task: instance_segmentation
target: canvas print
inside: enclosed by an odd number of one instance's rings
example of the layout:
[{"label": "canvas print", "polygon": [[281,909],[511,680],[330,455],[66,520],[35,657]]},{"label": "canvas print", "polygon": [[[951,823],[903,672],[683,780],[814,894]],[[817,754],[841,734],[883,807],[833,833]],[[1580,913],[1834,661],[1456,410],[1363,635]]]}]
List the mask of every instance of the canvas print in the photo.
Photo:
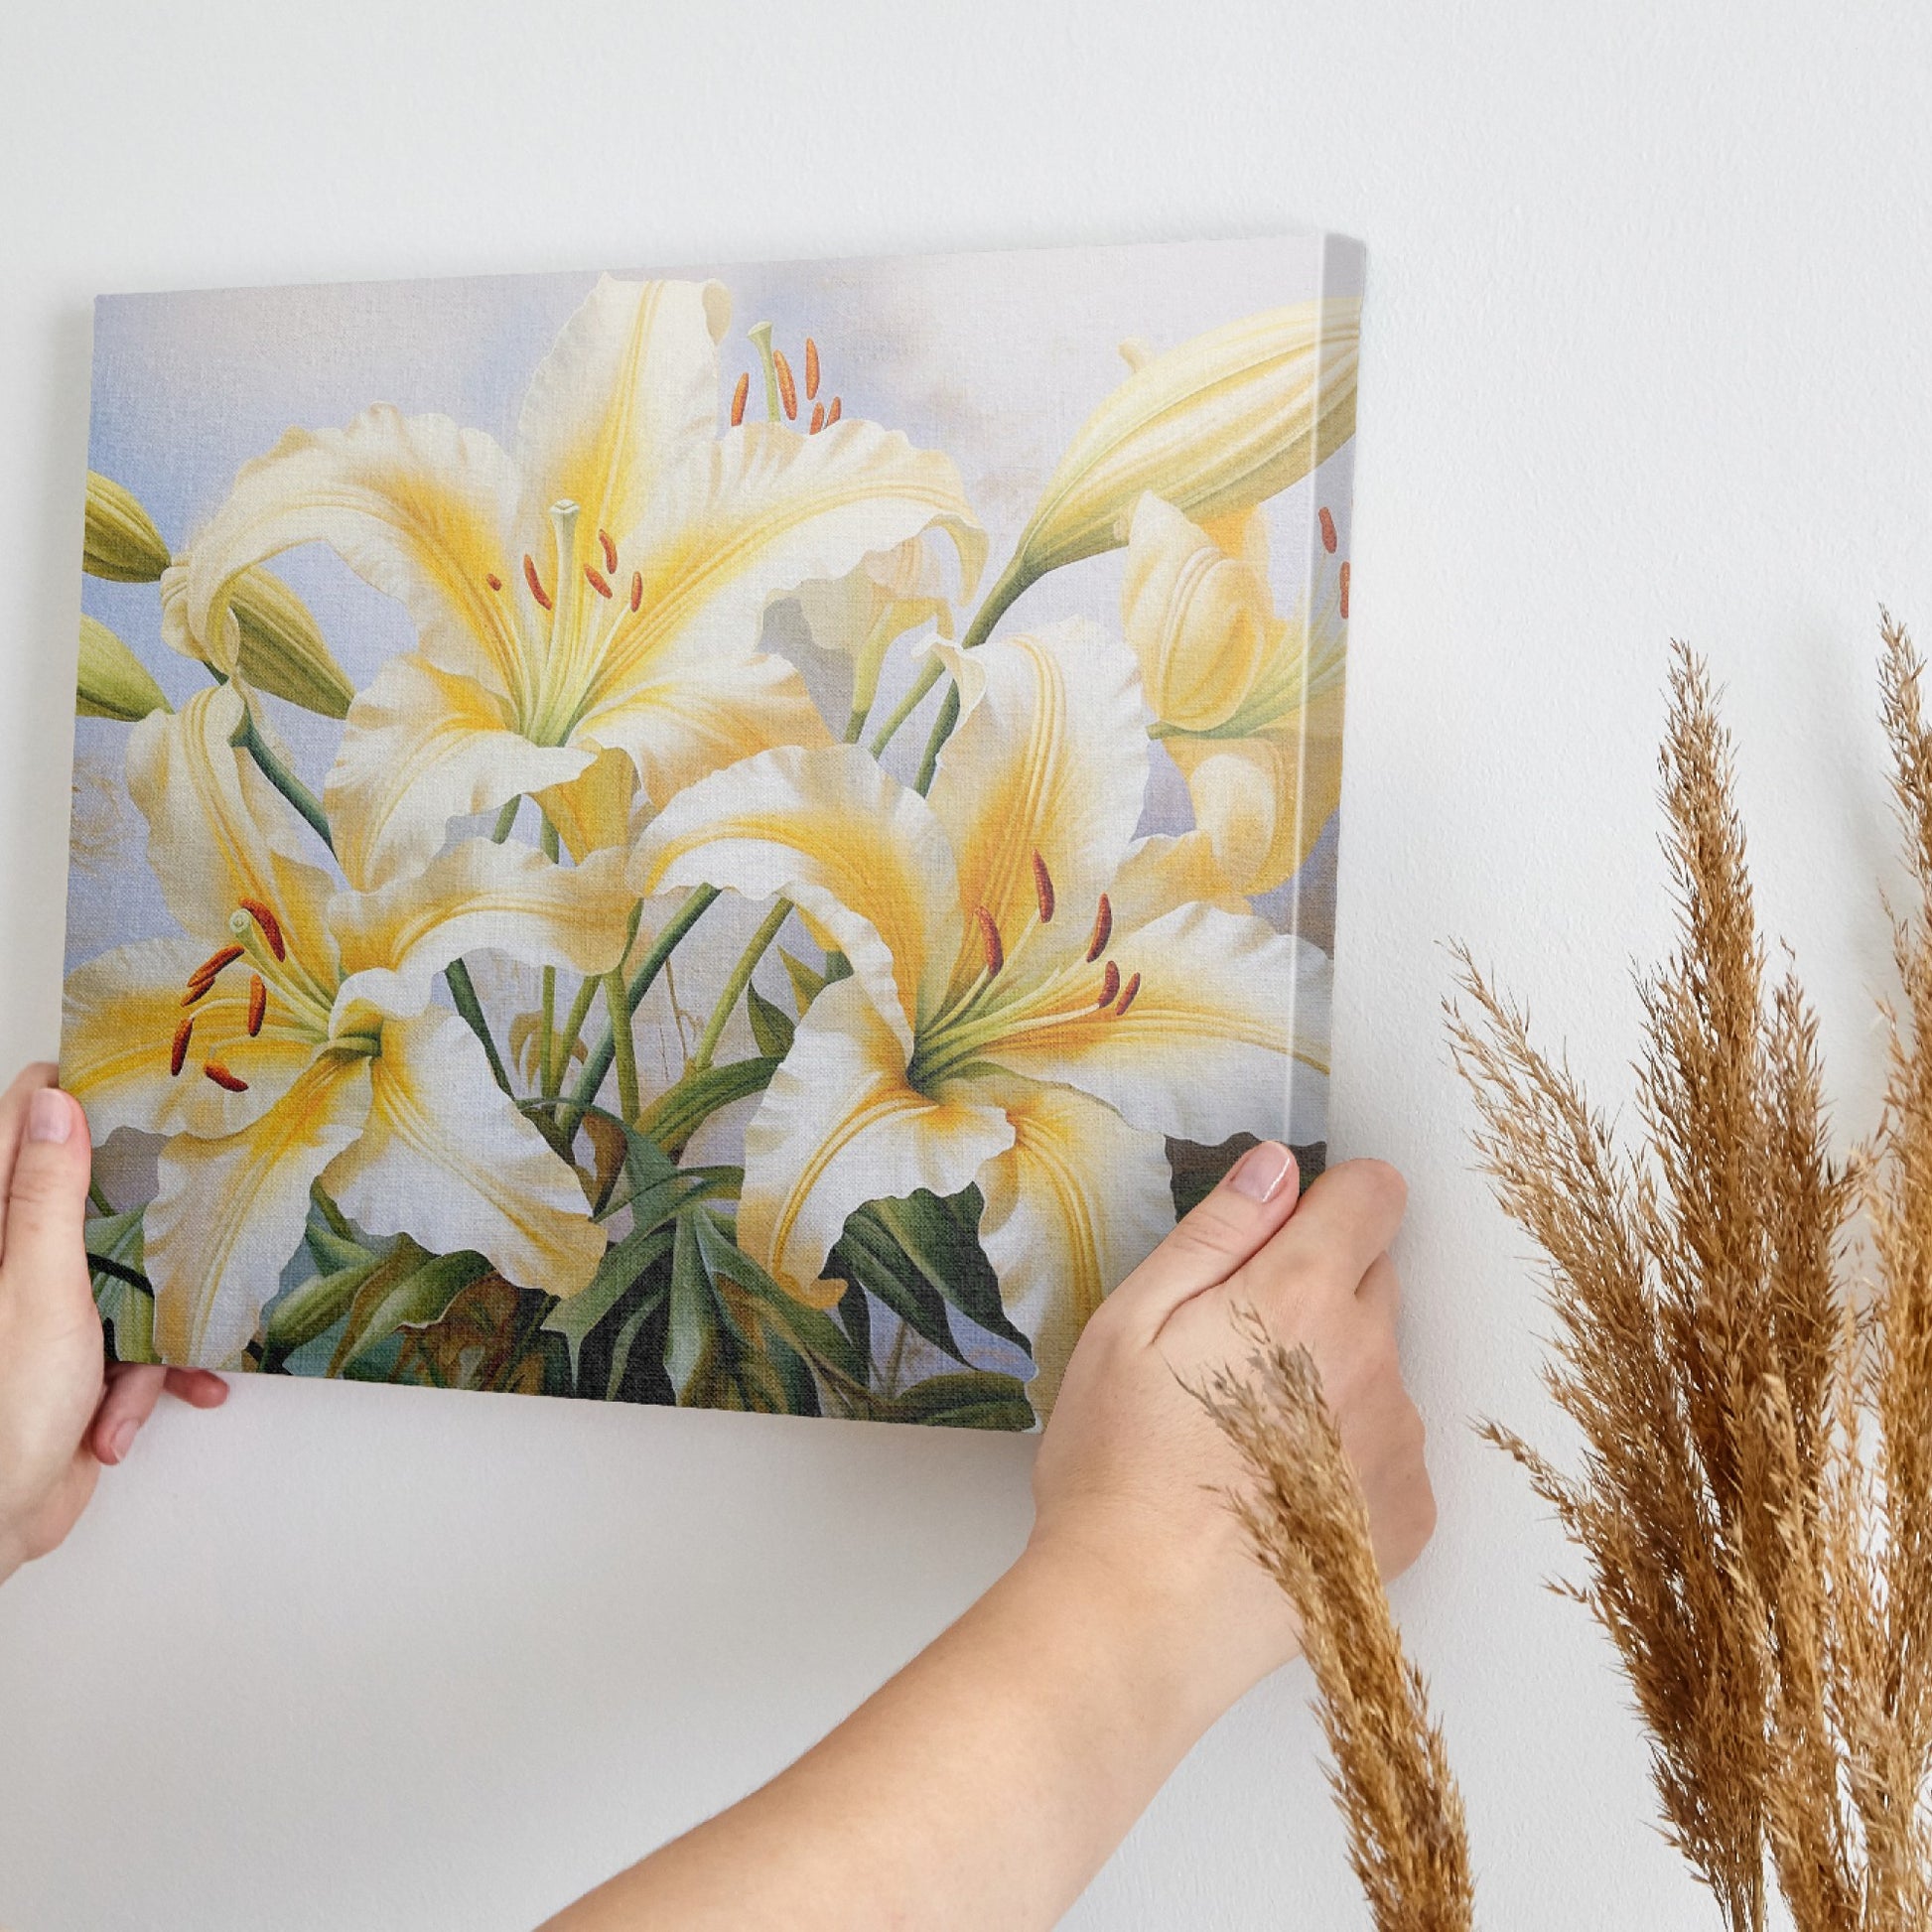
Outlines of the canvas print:
[{"label": "canvas print", "polygon": [[108,1345],[118,1359],[909,1423],[1026,1430],[1046,1417],[1083,1321],[1245,1147],[1279,1136],[1319,1169],[1325,1118],[1361,250],[1331,236],[1223,243],[103,298],[96,307],[63,1061],[100,1147],[88,1240]]}]

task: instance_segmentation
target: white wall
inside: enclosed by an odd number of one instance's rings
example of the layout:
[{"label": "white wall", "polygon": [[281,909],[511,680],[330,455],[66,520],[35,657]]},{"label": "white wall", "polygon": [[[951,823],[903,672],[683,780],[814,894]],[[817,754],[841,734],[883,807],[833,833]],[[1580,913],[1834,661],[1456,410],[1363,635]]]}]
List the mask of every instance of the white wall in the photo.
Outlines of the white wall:
[{"label": "white wall", "polygon": [[[1552,1435],[1536,1386],[1534,1276],[1464,1164],[1466,1109],[1443,1061],[1444,936],[1467,934],[1614,1095],[1635,1036],[1625,964],[1665,939],[1650,790],[1667,637],[1696,639],[1728,684],[1767,918],[1794,943],[1822,1007],[1847,1131],[1869,1118],[1884,932],[1870,884],[1889,861],[1872,713],[1875,604],[1884,598],[1932,634],[1931,40],[1919,8],[1609,6],[1563,24],[1538,0],[1427,8],[985,0],[954,10],[783,0],[563,8],[402,0],[304,9],[116,3],[12,16],[0,74],[0,1068],[55,1048],[90,297],[96,290],[1260,232],[1301,216],[1369,241],[1336,1044],[1339,1151],[1385,1153],[1412,1174],[1406,1352],[1433,1433],[1444,1529],[1398,1597],[1465,1782],[1489,1927],[1714,1924],[1651,1826],[1643,1753],[1604,1651],[1578,1612],[1538,1591],[1563,1552],[1514,1476],[1465,1427],[1486,1412]],[[65,1552],[0,1592],[0,1920],[29,1932],[78,1928],[514,1928],[775,1769],[953,1614],[1015,1552],[1028,1524],[1028,1443],[352,1387],[242,1383],[220,1417],[160,1416]],[[1361,1924],[1316,1767],[1299,1673],[1262,1690],[1199,1748],[1071,1919],[1080,1928]]]}]

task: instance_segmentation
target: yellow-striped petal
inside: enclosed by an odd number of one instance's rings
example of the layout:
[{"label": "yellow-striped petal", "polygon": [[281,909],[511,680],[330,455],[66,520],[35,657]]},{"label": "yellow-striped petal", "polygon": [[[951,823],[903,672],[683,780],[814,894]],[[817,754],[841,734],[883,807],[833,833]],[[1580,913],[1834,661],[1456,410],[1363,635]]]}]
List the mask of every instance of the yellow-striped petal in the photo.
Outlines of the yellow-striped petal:
[{"label": "yellow-striped petal", "polygon": [[980,1225],[981,1244],[999,1279],[1002,1301],[1009,1317],[1030,1337],[1036,1369],[1028,1393],[1042,1424],[1050,1412],[1077,1336],[1104,1297],[1158,1245],[1174,1224],[1169,1164],[1163,1135],[1129,1126],[1110,1108],[1074,1090],[1009,1078],[975,1081],[975,1091],[1002,1106],[1014,1132],[1014,1146],[988,1163],[980,1177],[985,1203]]},{"label": "yellow-striped petal", "polygon": [[634,610],[626,599],[615,611],[581,714],[582,728],[607,744],[622,742],[606,718],[647,701],[643,694],[672,688],[683,675],[750,657],[757,649],[767,602],[807,581],[841,577],[869,556],[930,529],[942,530],[960,550],[963,568],[983,540],[954,465],[941,453],[916,449],[901,433],[850,419],[811,438],[776,425],[748,425],[701,449],[664,482],[640,524],[616,536],[622,562],[634,556],[640,576]]},{"label": "yellow-striped petal", "polygon": [[954,864],[943,830],[925,800],[891,777],[861,748],[840,746],[817,751],[777,750],[717,773],[677,795],[644,832],[634,853],[629,882],[639,897],[703,884],[730,890],[752,898],[788,897],[846,953],[856,975],[901,1042],[901,1064],[912,1043],[922,978],[930,959],[942,974],[959,946],[960,914]]},{"label": "yellow-striped petal", "polygon": [[[961,904],[990,914],[1010,954],[1020,934],[1041,916],[1049,886],[1054,927],[1028,944],[1049,958],[1082,948],[1101,894],[1129,850],[1144,801],[1149,758],[1139,676],[1132,653],[1088,621],[1075,619],[1024,635],[1001,637],[970,652],[944,643],[933,648],[958,682],[962,710],[928,793],[931,810],[948,835],[958,868]],[[969,980],[983,963],[974,932],[967,930],[958,971]],[[1046,871],[1044,884],[1035,872],[1035,857]]]},{"label": "yellow-striped petal", "polygon": [[1242,1131],[1302,1141],[1319,1137],[1325,1112],[1330,972],[1326,956],[1306,941],[1279,933],[1259,919],[1196,903],[1179,906],[1133,932],[1117,928],[1105,957],[1117,970],[1117,998],[1108,1004],[1082,1002],[1056,1019],[1024,1025],[985,1046],[987,1060],[1032,1078],[1075,1086],[1112,1106],[1132,1125],[1214,1145]]},{"label": "yellow-striped petal", "polygon": [[934,1099],[914,1091],[905,1080],[905,1054],[899,1039],[855,978],[830,985],[812,1004],[745,1136],[745,1178],[738,1223],[740,1243],[790,1292],[817,1307],[830,1307],[845,1285],[821,1280],[825,1262],[852,1211],[869,1200],[905,1197],[922,1186],[944,1197],[969,1186],[987,1162],[1012,1145],[1013,1131],[1001,1110],[963,1092]]},{"label": "yellow-striped petal", "polygon": [[624,883],[624,855],[609,850],[571,868],[553,862],[531,846],[468,838],[431,862],[424,872],[373,893],[338,895],[329,913],[345,975],[336,1004],[349,1025],[362,1024],[353,1009],[363,1002],[390,1016],[419,1014],[431,999],[436,977],[453,959],[473,951],[499,951],[530,964],[564,964],[585,977],[608,973],[621,957],[634,898]]},{"label": "yellow-striped petal", "polygon": [[[1252,687],[1281,624],[1276,619],[1265,579],[1247,559],[1229,554],[1206,532],[1161,498],[1144,494],[1134,513],[1125,566],[1122,607],[1125,635],[1138,657],[1149,706],[1158,722],[1186,731],[1209,731],[1233,716]],[[1251,515],[1241,520],[1259,530],[1259,519]]]},{"label": "yellow-striped petal", "polygon": [[328,1053],[314,1060],[275,1105],[244,1130],[214,1141],[182,1134],[166,1144],[159,1157],[159,1189],[144,1213],[144,1265],[155,1290],[155,1342],[159,1358],[175,1364],[220,1367],[233,1362],[255,1332],[261,1310],[279,1289],[281,1272],[299,1244],[309,1207],[311,1183],[342,1148],[353,1141],[369,1111],[369,1061],[358,1055]]},{"label": "yellow-striped petal", "polygon": [[242,467],[228,498],[183,560],[187,573],[186,622],[201,654],[232,671],[222,645],[235,579],[251,565],[307,541],[328,542],[366,582],[408,607],[423,653],[447,669],[472,675],[514,695],[528,687],[531,673],[519,632],[519,619],[535,617],[518,555],[510,554],[518,486],[508,459],[491,438],[435,415],[406,418],[390,405],[378,403],[339,430],[290,429],[270,454]]},{"label": "yellow-striped petal", "polygon": [[[76,967],[66,980],[62,1051],[62,1081],[85,1106],[96,1144],[121,1126],[151,1133],[218,1138],[248,1127],[289,1090],[315,1055],[318,1042],[314,1020],[278,998],[268,998],[259,1034],[249,1035],[251,973],[245,961],[226,969],[202,1001],[185,1008],[183,994],[194,971],[207,956],[207,948],[194,940],[159,939],[119,948]],[[209,1062],[245,1082],[245,1091],[234,1092],[205,1075]],[[189,1028],[179,1072],[172,1071],[176,1038],[185,1025]]]},{"label": "yellow-striped petal", "polygon": [[505,1277],[518,1285],[567,1298],[587,1285],[605,1251],[606,1236],[590,1219],[578,1177],[493,1082],[478,1043],[462,1021],[443,1011],[385,1023],[372,1070],[368,1127],[328,1167],[323,1183],[348,1216],[375,1234],[407,1234],[433,1253],[481,1250]]},{"label": "yellow-striped petal", "polygon": [[445,844],[451,819],[495,810],[512,797],[573,779],[593,760],[593,752],[575,747],[538,747],[512,726],[503,700],[473,679],[444,669],[418,653],[390,658],[354,702],[324,791],[338,856],[350,883],[359,890],[376,890],[421,869]]},{"label": "yellow-striped petal", "polygon": [[150,714],[131,734],[127,759],[128,790],[150,824],[148,857],[170,911],[190,935],[213,948],[229,942],[231,914],[251,898],[274,914],[296,964],[319,989],[334,989],[334,951],[323,923],[323,910],[337,884],[309,855],[323,856],[315,834],[232,742],[245,717],[242,699],[231,685],[199,691],[176,715]]},{"label": "yellow-striped petal", "polygon": [[[558,580],[549,508],[561,499],[578,503],[574,556],[566,561],[575,579],[587,565],[606,569],[599,532],[621,540],[639,525],[669,470],[718,433],[719,343],[729,323],[732,301],[722,284],[672,281],[621,282],[604,275],[565,326],[532,377],[520,414],[514,453],[524,491],[518,521],[550,584]],[[630,562],[621,555],[622,580],[627,582]]]}]

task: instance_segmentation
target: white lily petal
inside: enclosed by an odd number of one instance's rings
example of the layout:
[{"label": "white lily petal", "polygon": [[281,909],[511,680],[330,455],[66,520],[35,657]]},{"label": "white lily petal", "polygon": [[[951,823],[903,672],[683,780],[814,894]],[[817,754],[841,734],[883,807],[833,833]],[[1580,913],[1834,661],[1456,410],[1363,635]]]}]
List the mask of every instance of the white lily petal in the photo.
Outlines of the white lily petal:
[{"label": "white lily petal", "polygon": [[896,1035],[855,978],[825,988],[799,1024],[791,1048],[745,1134],[745,1178],[738,1223],[740,1241],[785,1288],[815,1306],[830,1306],[844,1285],[820,1281],[825,1262],[851,1212],[869,1200],[905,1197],[921,1187],[946,1196],[970,1185],[986,1163],[1012,1145],[1014,1134],[1003,1112],[964,1093],[934,1100],[906,1084],[904,1050]]},{"label": "white lily petal", "polygon": [[604,743],[619,742],[602,722],[609,711],[635,706],[691,670],[749,658],[756,650],[767,602],[809,580],[841,577],[868,556],[935,527],[944,531],[968,558],[984,541],[953,463],[939,452],[918,450],[902,434],[849,419],[810,438],[776,425],[749,425],[692,454],[665,482],[640,526],[616,535],[622,558],[636,557],[640,579],[635,610],[621,604],[598,650],[599,662],[582,718]]},{"label": "white lily petal", "polygon": [[1258,895],[1272,890],[1299,872],[1339,803],[1342,758],[1342,693],[1338,684],[1279,728],[1235,740],[1172,738],[1168,748],[1186,779],[1197,821],[1212,841],[1224,872],[1243,892]]},{"label": "white lily petal", "polygon": [[1305,1143],[1320,1137],[1325,1116],[1330,970],[1326,956],[1305,940],[1280,934],[1261,920],[1198,903],[1184,904],[1131,933],[1117,928],[1109,952],[1123,982],[1117,1003],[1087,1006],[1004,1036],[986,1046],[985,1058],[1031,1078],[1072,1085],[1110,1104],[1131,1124],[1213,1145],[1243,1131]]},{"label": "white lily petal", "polygon": [[538,747],[510,724],[504,703],[475,680],[440,668],[418,653],[390,658],[353,702],[324,795],[338,855],[352,886],[372,891],[420,870],[445,843],[451,819],[491,810],[515,796],[574,779],[593,760],[593,751],[575,747]]},{"label": "white lily petal", "polygon": [[333,981],[333,949],[322,924],[321,909],[337,884],[309,855],[326,856],[311,830],[231,741],[244,720],[243,700],[230,684],[201,690],[175,714],[154,713],[133,728],[127,754],[127,788],[149,823],[148,857],[170,911],[190,935],[213,948],[229,941],[231,914],[250,898],[272,911],[295,958],[319,981]]},{"label": "white lily petal", "polygon": [[[281,1001],[270,1000],[258,1035],[249,1035],[249,978],[246,968],[228,971],[193,1009],[183,1007],[184,986],[205,957],[207,948],[191,940],[160,939],[122,947],[82,964],[67,977],[62,1044],[62,1082],[85,1106],[96,1145],[123,1125],[151,1133],[220,1138],[251,1125],[289,1090],[316,1054],[318,1035]],[[204,1074],[210,1061],[247,1082],[243,1092],[230,1091]],[[171,1072],[174,1042],[182,1024],[193,1023],[180,1073]]]},{"label": "white lily petal", "polygon": [[776,750],[715,774],[677,795],[645,831],[634,853],[629,880],[639,897],[706,883],[755,898],[788,897],[847,954],[857,980],[881,1008],[905,1052],[910,1049],[924,963],[935,957],[942,973],[958,946],[959,902],[952,858],[943,831],[925,801],[891,777],[861,748],[840,746],[816,751]]},{"label": "white lily petal", "polygon": [[574,1295],[589,1282],[608,1243],[589,1216],[580,1182],[493,1081],[475,1037],[454,1014],[436,1012],[383,1024],[380,1053],[373,1062],[367,1130],[330,1165],[323,1183],[349,1216],[374,1233],[408,1235],[434,1253],[480,1250],[510,1282],[560,1296]]},{"label": "white lily petal", "polygon": [[1175,1222],[1164,1136],[1127,1125],[1112,1109],[1074,1090],[1014,1079],[976,1080],[974,1090],[1002,1105],[1015,1132],[1014,1147],[989,1163],[979,1178],[986,1205],[980,1221],[980,1242],[999,1279],[1007,1315],[1031,1338],[1036,1370],[1028,1393],[1042,1424],[1050,1412],[1077,1336],[1104,1297],[1164,1239]]},{"label": "white lily petal", "polygon": [[624,855],[608,850],[573,868],[556,864],[530,846],[468,838],[430,862],[423,873],[373,893],[338,895],[328,915],[341,950],[345,979],[337,1002],[340,1011],[365,1001],[387,1015],[417,1015],[429,1003],[436,977],[454,959],[473,950],[497,950],[530,964],[565,964],[580,975],[599,976],[617,966],[635,899],[624,884]]},{"label": "white lily petal", "polygon": [[1074,619],[1026,635],[1000,637],[970,652],[946,643],[932,648],[960,685],[961,717],[939,759],[927,802],[950,838],[958,869],[962,906],[986,908],[1007,946],[1041,913],[1035,857],[1047,869],[1062,943],[1051,952],[1080,947],[1098,901],[1130,846],[1145,798],[1149,756],[1138,670],[1132,653],[1090,621]]},{"label": "white lily petal", "polygon": [[281,1274],[301,1239],[313,1179],[360,1130],[369,1108],[370,1080],[366,1057],[331,1052],[315,1059],[275,1105],[244,1130],[214,1141],[182,1134],[166,1144],[159,1159],[159,1189],[144,1213],[144,1265],[155,1290],[155,1341],[160,1358],[177,1365],[220,1367],[234,1360],[255,1332],[262,1309],[278,1290]]},{"label": "white lily petal", "polygon": [[303,542],[327,541],[373,587],[405,604],[419,631],[419,648],[445,668],[487,679],[507,691],[519,690],[528,674],[515,621],[523,591],[520,560],[507,552],[517,484],[508,459],[493,439],[435,415],[406,418],[390,405],[378,403],[339,430],[290,429],[270,454],[242,467],[228,499],[190,549],[186,619],[195,638],[205,640],[214,632],[237,575],[250,565]]},{"label": "white lily petal", "polygon": [[603,275],[561,332],[533,375],[522,406],[514,449],[525,492],[517,523],[552,583],[557,563],[548,510],[560,499],[580,505],[572,574],[600,561],[599,530],[620,538],[639,524],[670,464],[718,433],[719,344],[729,323],[732,302],[723,284],[676,281],[621,282]]}]

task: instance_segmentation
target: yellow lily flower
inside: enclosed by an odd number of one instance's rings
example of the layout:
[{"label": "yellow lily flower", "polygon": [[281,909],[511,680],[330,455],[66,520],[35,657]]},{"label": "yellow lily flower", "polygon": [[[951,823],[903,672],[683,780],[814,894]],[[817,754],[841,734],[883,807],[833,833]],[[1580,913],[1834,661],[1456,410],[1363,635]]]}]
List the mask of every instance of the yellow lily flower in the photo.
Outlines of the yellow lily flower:
[{"label": "yellow lily flower", "polygon": [[219,1365],[244,1348],[300,1238],[315,1178],[371,1233],[406,1233],[434,1252],[480,1249],[510,1280],[565,1296],[586,1285],[606,1248],[573,1173],[493,1082],[475,1037],[453,1013],[430,1005],[434,975],[467,949],[497,949],[523,959],[563,959],[582,974],[610,971],[621,952],[631,900],[616,852],[566,870],[527,847],[473,838],[442,853],[419,877],[368,895],[345,891],[315,861],[308,828],[232,742],[244,726],[243,697],[230,684],[202,691],[177,714],[154,713],[133,729],[127,757],[128,789],[150,823],[149,861],[184,936],[135,942],[83,964],[67,979],[64,1079],[88,1108],[97,1139],[123,1126],[169,1137],[159,1156],[159,1191],[145,1213],[145,1261],[156,1292],[155,1341],[168,1361]]},{"label": "yellow lily flower", "polygon": [[233,585],[248,565],[304,541],[326,540],[368,582],[408,606],[418,648],[390,660],[353,703],[324,802],[354,830],[337,842],[349,881],[373,889],[416,869],[443,845],[449,821],[574,780],[607,749],[627,755],[653,806],[701,775],[775,744],[824,744],[828,735],[794,669],[758,646],[766,602],[808,580],[841,577],[865,557],[937,525],[969,549],[976,530],[951,462],[872,423],[848,418],[807,435],[780,424],[750,424],[718,436],[718,346],[730,310],[720,284],[603,280],[572,317],[535,374],[522,406],[514,460],[484,433],[378,404],[339,431],[290,430],[271,454],[249,465],[187,560],[185,620],[195,638],[221,637]]},{"label": "yellow lily flower", "polygon": [[1078,1330],[1105,1293],[1173,1224],[1164,1135],[1216,1144],[1243,1130],[1311,1135],[1325,1095],[1328,968],[1317,948],[1268,927],[1232,896],[1203,837],[1136,839],[1150,758],[1134,655],[1082,620],[979,647],[934,646],[961,687],[962,713],[924,799],[856,748],[774,750],[689,788],[649,825],[632,855],[631,883],[642,894],[707,883],[755,898],[783,896],[848,955],[854,974],[817,995],[746,1134],[740,1242],[795,1295],[825,1307],[843,1286],[819,1280],[848,1215],[867,1200],[982,1187],[981,1236],[1011,1315],[1035,1342],[1036,1409],[1046,1413]]},{"label": "yellow lily flower", "polygon": [[1344,444],[1354,432],[1360,306],[1357,298],[1326,298],[1245,317],[1156,354],[1137,343],[1122,345],[1132,372],[1088,418],[1059,461],[1005,572],[991,591],[968,641],[981,642],[996,619],[1027,586],[1053,569],[1124,544],[1130,516],[1145,491],[1156,493],[1201,521],[1239,514],[1300,482]]},{"label": "yellow lily flower", "polygon": [[1245,895],[1263,895],[1298,873],[1339,802],[1346,628],[1334,587],[1306,602],[1292,621],[1277,616],[1269,587],[1266,531],[1255,511],[1203,527],[1150,493],[1134,511],[1123,588],[1123,629],[1140,662],[1155,729],[1186,778],[1196,817],[1231,882]]}]

